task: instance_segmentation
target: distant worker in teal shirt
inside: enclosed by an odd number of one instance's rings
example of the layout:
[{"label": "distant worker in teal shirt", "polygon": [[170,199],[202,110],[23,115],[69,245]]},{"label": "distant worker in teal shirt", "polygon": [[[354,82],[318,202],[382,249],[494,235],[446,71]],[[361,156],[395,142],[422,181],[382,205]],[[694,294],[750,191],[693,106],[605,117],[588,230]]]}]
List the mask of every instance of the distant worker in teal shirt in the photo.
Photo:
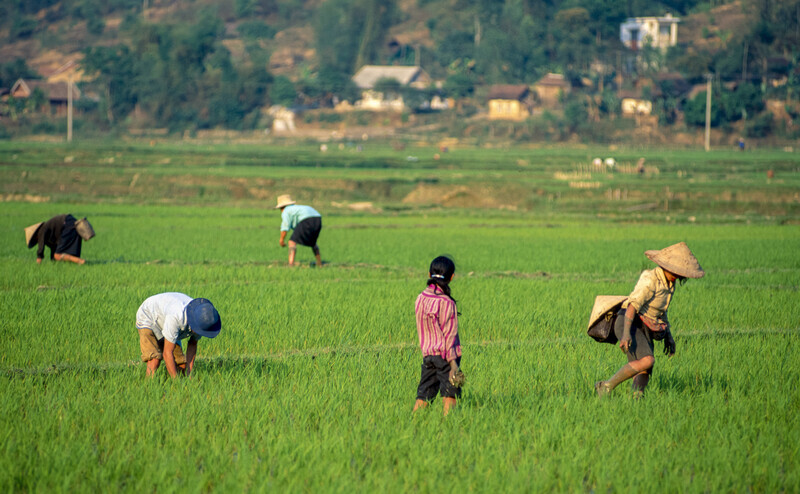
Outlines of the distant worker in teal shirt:
[{"label": "distant worker in teal shirt", "polygon": [[280,243],[280,247],[286,247],[286,238],[288,230],[294,230],[288,244],[289,253],[288,258],[289,265],[293,267],[296,254],[297,244],[311,247],[316,259],[316,267],[323,267],[319,248],[317,242],[322,227],[321,214],[309,206],[296,204],[289,195],[282,195],[278,197],[275,209],[280,209],[282,217]]}]

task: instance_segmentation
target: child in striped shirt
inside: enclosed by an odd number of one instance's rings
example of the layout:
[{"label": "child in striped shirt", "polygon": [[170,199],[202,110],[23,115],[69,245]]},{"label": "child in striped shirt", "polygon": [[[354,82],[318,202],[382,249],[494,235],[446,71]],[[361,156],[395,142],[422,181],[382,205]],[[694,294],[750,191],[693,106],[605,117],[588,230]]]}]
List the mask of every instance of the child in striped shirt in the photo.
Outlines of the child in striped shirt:
[{"label": "child in striped shirt", "polygon": [[460,387],[453,384],[454,378],[459,371],[461,356],[461,348],[458,333],[456,302],[451,295],[449,284],[453,277],[455,270],[454,262],[446,256],[439,256],[431,262],[427,287],[417,298],[415,307],[418,335],[423,357],[420,380],[414,410],[426,407],[439,393],[443,398],[445,416],[456,405],[456,401],[461,395]]}]

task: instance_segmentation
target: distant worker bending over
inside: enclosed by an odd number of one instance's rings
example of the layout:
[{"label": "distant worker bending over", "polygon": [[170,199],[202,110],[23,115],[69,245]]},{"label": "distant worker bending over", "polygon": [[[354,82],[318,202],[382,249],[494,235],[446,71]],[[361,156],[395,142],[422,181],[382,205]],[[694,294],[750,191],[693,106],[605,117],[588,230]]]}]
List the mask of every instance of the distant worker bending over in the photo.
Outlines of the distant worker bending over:
[{"label": "distant worker bending over", "polygon": [[[193,370],[195,357],[197,352],[197,344],[201,337],[214,338],[220,333],[221,323],[219,314],[211,302],[203,298],[193,299],[186,294],[175,292],[168,292],[151,296],[142,303],[136,314],[136,325],[139,335],[142,361],[147,363],[147,376],[153,376],[163,359],[170,377],[176,377],[179,373],[188,377]],[[180,340],[189,338],[185,356],[180,345]]]},{"label": "distant worker bending over", "polygon": [[280,209],[282,221],[281,225],[280,246],[286,247],[286,238],[288,230],[294,230],[288,244],[288,262],[290,266],[295,265],[296,248],[298,244],[306,246],[311,248],[316,259],[316,267],[322,267],[322,262],[317,240],[322,228],[321,214],[313,208],[305,205],[298,205],[291,199],[290,195],[282,195],[278,197],[275,209]]},{"label": "distant worker bending over", "polygon": [[38,223],[25,228],[26,241],[29,249],[38,243],[37,258],[37,263],[41,263],[44,256],[45,247],[50,247],[50,260],[61,261],[67,261],[82,265],[86,262],[81,257],[82,240],[90,240],[95,234],[89,222],[84,218],[77,220],[70,214],[64,214],[52,218],[45,222]]}]

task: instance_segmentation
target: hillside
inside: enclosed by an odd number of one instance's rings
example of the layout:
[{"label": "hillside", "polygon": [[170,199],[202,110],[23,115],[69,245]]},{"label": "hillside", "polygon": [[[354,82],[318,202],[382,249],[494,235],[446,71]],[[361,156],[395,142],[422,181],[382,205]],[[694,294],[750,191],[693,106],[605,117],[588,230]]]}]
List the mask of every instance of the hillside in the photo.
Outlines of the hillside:
[{"label": "hillside", "polygon": [[[533,84],[550,72],[563,73],[573,90],[551,109],[558,120],[541,122],[544,134],[557,139],[567,138],[588,123],[614,119],[620,112],[619,98],[624,94],[649,94],[660,125],[698,124],[704,101],[691,102],[696,93],[679,93],[659,82],[662,75],[683,78],[682,87],[702,83],[707,73],[714,73],[718,91],[729,91],[711,125],[723,127],[763,111],[766,100],[791,101],[800,95],[798,17],[790,14],[800,7],[800,0],[777,3],[743,0],[711,5],[694,0],[654,2],[610,0],[602,5],[589,0],[541,2],[532,0],[513,2],[450,0],[211,0],[177,1],[32,0],[24,4],[0,6],[0,37],[9,41],[0,45],[0,87],[9,87],[19,77],[76,80],[89,96],[80,109],[88,126],[102,130],[121,124],[164,127],[177,131],[217,128],[254,129],[268,124],[264,110],[274,104],[304,108],[332,108],[337,101],[354,102],[361,94],[349,79],[361,65],[421,65],[437,88],[414,95],[405,90],[404,99],[421,101],[434,95],[457,101],[455,122],[484,111],[488,89],[493,84]],[[678,44],[665,51],[650,48],[635,52],[620,42],[620,24],[630,16],[661,15],[668,12],[679,18]],[[18,105],[0,114],[15,119],[36,109]],[[752,135],[771,133],[771,124],[764,118]],[[358,118],[359,125],[371,124],[368,118]],[[795,118],[790,109],[783,120]],[[740,82],[749,85],[738,94]]]},{"label": "hillside", "polygon": [[[300,78],[303,70],[313,70],[317,65],[313,24],[311,20],[322,1],[312,0],[294,2],[294,7],[307,13],[299,18],[282,19],[278,13],[264,16],[256,15],[239,20],[230,10],[229,3],[218,0],[199,0],[192,2],[182,2],[178,0],[151,1],[143,15],[141,9],[136,14],[152,24],[169,24],[180,23],[192,18],[194,12],[207,8],[214,9],[225,23],[224,37],[221,41],[237,63],[249,63],[245,48],[246,41],[237,29],[243,22],[258,21],[275,28],[274,36],[270,39],[260,38],[257,44],[270,54],[265,68],[275,75],[286,75],[293,79]],[[11,27],[7,26],[0,30],[0,39],[10,40],[0,45],[0,63],[7,63],[21,58],[38,74],[47,77],[68,61],[79,61],[83,56],[83,50],[92,46],[108,46],[118,43],[130,43],[130,37],[119,29],[125,18],[133,13],[113,12],[102,17],[103,31],[97,35],[89,34],[87,22],[68,17],[51,22],[51,11],[65,8],[63,2],[35,13],[36,27],[25,39],[12,39]],[[714,52],[725,49],[731,34],[748,29],[754,16],[747,14],[748,6],[737,1],[682,16],[679,36],[682,45]],[[402,15],[387,31],[383,44],[396,43],[404,47],[420,47],[430,54],[435,49],[436,43],[429,27],[445,17],[450,7],[458,3],[448,0],[402,0],[396,4]],[[435,60],[423,60],[422,65],[439,65]],[[616,30],[618,26],[609,26],[609,31]]]}]

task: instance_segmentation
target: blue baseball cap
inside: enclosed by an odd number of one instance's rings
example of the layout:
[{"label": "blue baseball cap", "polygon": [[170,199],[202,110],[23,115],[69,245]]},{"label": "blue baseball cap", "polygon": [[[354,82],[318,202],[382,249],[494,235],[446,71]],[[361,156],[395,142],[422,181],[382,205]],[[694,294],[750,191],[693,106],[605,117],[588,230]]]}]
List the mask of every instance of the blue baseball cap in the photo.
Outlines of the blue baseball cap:
[{"label": "blue baseball cap", "polygon": [[187,320],[190,330],[204,337],[213,338],[217,336],[221,328],[221,322],[219,314],[212,304],[208,299],[200,298],[195,298],[186,307],[186,314]]}]

